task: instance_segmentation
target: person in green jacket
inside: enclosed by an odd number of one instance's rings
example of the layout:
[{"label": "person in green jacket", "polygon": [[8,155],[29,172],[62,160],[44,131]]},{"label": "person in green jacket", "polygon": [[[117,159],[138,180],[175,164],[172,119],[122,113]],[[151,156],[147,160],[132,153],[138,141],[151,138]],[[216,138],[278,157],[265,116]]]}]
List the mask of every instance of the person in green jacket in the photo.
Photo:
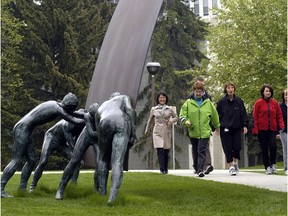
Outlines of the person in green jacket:
[{"label": "person in green jacket", "polygon": [[208,97],[203,96],[204,89],[203,84],[199,82],[194,82],[193,88],[194,96],[191,98],[185,101],[181,108],[179,117],[181,121],[182,125],[187,127],[193,151],[196,152],[195,157],[193,157],[193,166],[196,172],[197,176],[201,177],[205,177],[204,170],[204,165],[206,157],[206,149],[208,146],[211,132],[211,128],[209,124],[211,120],[217,135],[219,135],[219,129],[220,125],[219,118],[216,108]]}]

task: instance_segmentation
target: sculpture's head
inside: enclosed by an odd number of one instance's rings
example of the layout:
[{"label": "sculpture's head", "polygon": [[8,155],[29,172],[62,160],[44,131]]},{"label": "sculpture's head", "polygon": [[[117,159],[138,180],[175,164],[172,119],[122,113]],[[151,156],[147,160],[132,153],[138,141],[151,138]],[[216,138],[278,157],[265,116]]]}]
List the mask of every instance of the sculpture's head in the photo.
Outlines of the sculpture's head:
[{"label": "sculpture's head", "polygon": [[68,93],[63,99],[61,103],[65,106],[63,107],[67,112],[71,112],[75,111],[78,104],[78,100],[76,96],[72,93]]},{"label": "sculpture's head", "polygon": [[113,92],[110,97],[110,99],[117,96],[122,95],[120,92]]},{"label": "sculpture's head", "polygon": [[90,115],[94,117],[97,112],[98,108],[99,108],[99,104],[97,103],[93,103],[93,104],[89,106],[88,111],[90,114]]}]

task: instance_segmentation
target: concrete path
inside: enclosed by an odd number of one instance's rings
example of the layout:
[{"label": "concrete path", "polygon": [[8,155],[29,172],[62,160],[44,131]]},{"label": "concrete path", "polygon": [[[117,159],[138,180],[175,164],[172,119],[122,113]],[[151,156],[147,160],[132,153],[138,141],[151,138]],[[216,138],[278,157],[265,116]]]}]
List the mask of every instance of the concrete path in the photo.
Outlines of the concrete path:
[{"label": "concrete path", "polygon": [[[275,191],[286,192],[287,194],[288,181],[288,177],[286,176],[274,175],[266,175],[263,170],[263,173],[257,173],[241,171],[241,168],[240,171],[238,175],[234,176],[230,176],[228,172],[228,170],[215,170],[208,175],[202,178],[197,177],[193,172],[193,170],[169,170],[169,174],[171,175],[184,176],[194,177],[199,179],[215,181],[223,182],[228,183],[242,184],[252,186],[259,188],[269,189],[270,190]],[[157,170],[129,170],[129,172],[155,172],[159,173],[159,171]]]}]

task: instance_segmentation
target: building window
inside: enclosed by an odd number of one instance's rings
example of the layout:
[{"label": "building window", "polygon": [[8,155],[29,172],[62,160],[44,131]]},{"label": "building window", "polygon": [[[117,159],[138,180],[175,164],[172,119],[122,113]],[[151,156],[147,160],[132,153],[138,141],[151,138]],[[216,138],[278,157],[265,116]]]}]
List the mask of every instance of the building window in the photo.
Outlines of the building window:
[{"label": "building window", "polygon": [[197,16],[199,16],[199,0],[195,0],[194,5],[194,14]]},{"label": "building window", "polygon": [[[217,9],[218,7],[218,0],[212,0],[212,9]],[[217,12],[213,11],[213,15],[217,15]]]},{"label": "building window", "polygon": [[203,16],[208,16],[209,14],[208,1],[209,0],[203,0]]}]

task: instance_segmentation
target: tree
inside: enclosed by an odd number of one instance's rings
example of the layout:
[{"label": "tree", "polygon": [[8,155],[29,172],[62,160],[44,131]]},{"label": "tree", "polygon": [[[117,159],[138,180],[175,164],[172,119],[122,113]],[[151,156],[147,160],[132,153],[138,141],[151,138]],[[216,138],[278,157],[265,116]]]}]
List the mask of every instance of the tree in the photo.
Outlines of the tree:
[{"label": "tree", "polygon": [[[166,91],[169,96],[169,104],[175,104],[178,110],[187,96],[187,92],[191,89],[190,81],[192,80],[193,74],[189,73],[184,76],[178,76],[175,74],[175,70],[187,70],[192,68],[195,69],[202,60],[206,58],[204,54],[199,50],[197,42],[203,40],[207,32],[206,28],[207,24],[194,15],[194,13],[179,0],[168,1],[164,1],[166,15],[162,15],[162,18],[158,20],[155,27],[151,45],[151,51],[152,61],[156,61],[160,63],[161,67],[156,77],[156,91],[161,89]],[[148,162],[148,167],[152,170],[154,166],[153,153],[154,149],[151,137],[152,135],[139,137],[139,143],[134,147],[134,151],[140,153],[144,150],[143,145],[150,144],[150,149],[144,156],[143,160]],[[147,116],[148,111],[149,113],[150,102],[147,102],[146,106],[138,116],[138,122],[141,123],[143,118]],[[139,95],[138,100],[147,97],[151,97],[151,92],[149,91],[150,83]],[[182,150],[176,146],[177,152]],[[184,132],[179,128],[180,132],[184,134]]]},{"label": "tree", "polygon": [[[3,0],[1,6],[1,66],[1,162],[5,164],[7,163],[7,158],[11,158],[10,157],[11,152],[6,150],[10,148],[13,142],[12,137],[12,129],[15,123],[19,118],[19,111],[25,106],[18,101],[27,99],[27,93],[23,87],[23,81],[20,76],[20,72],[22,68],[20,63],[20,59],[21,53],[19,48],[23,39],[20,33],[20,29],[23,27],[23,23],[13,16],[13,10],[11,7],[11,3],[7,0]],[[21,95],[18,94],[21,92]]]},{"label": "tree", "polygon": [[[4,19],[9,25],[5,29],[8,33],[17,28],[17,34],[21,36],[21,43],[17,42],[14,38],[10,37],[13,44],[2,40],[2,56],[7,56],[9,62],[15,62],[12,75],[10,67],[2,67],[2,97],[2,101],[10,105],[2,104],[2,125],[5,125],[5,131],[2,130],[2,143],[4,138],[6,142],[12,144],[12,129],[16,122],[39,103],[49,100],[62,100],[63,96],[69,92],[73,92],[77,95],[79,102],[79,107],[84,107],[90,82],[95,64],[106,30],[114,9],[113,5],[107,1],[103,0],[94,1],[92,0],[65,0],[61,1],[41,0],[20,0],[5,4],[5,13],[9,14],[9,19]],[[56,122],[37,127],[34,131],[34,138],[36,145],[36,149],[40,151],[43,139],[44,132]],[[8,147],[2,145],[2,156],[4,152],[12,152]],[[12,52],[18,57],[13,60]],[[9,38],[9,34],[5,31],[3,34]],[[1,157],[3,165],[7,165],[2,157]],[[2,64],[5,63],[6,59],[2,59]],[[16,26],[21,24],[21,28]],[[11,116],[17,116],[12,119]]]},{"label": "tree", "polygon": [[210,27],[210,33],[207,38],[209,42],[209,46],[211,53],[210,69],[208,75],[210,82],[206,84],[211,87],[208,92],[213,92],[219,99],[220,95],[216,86],[221,86],[221,92],[226,81],[231,80],[236,84],[237,90],[237,94],[243,98],[250,112],[256,99],[260,98],[260,88],[265,83],[272,85],[274,89],[276,99],[280,99],[280,93],[287,83],[287,67],[286,63],[287,57],[287,2],[283,0],[271,0],[263,1],[257,0],[253,1],[249,0],[237,0],[233,1],[223,0],[221,2],[223,8],[217,10],[217,24]]}]

